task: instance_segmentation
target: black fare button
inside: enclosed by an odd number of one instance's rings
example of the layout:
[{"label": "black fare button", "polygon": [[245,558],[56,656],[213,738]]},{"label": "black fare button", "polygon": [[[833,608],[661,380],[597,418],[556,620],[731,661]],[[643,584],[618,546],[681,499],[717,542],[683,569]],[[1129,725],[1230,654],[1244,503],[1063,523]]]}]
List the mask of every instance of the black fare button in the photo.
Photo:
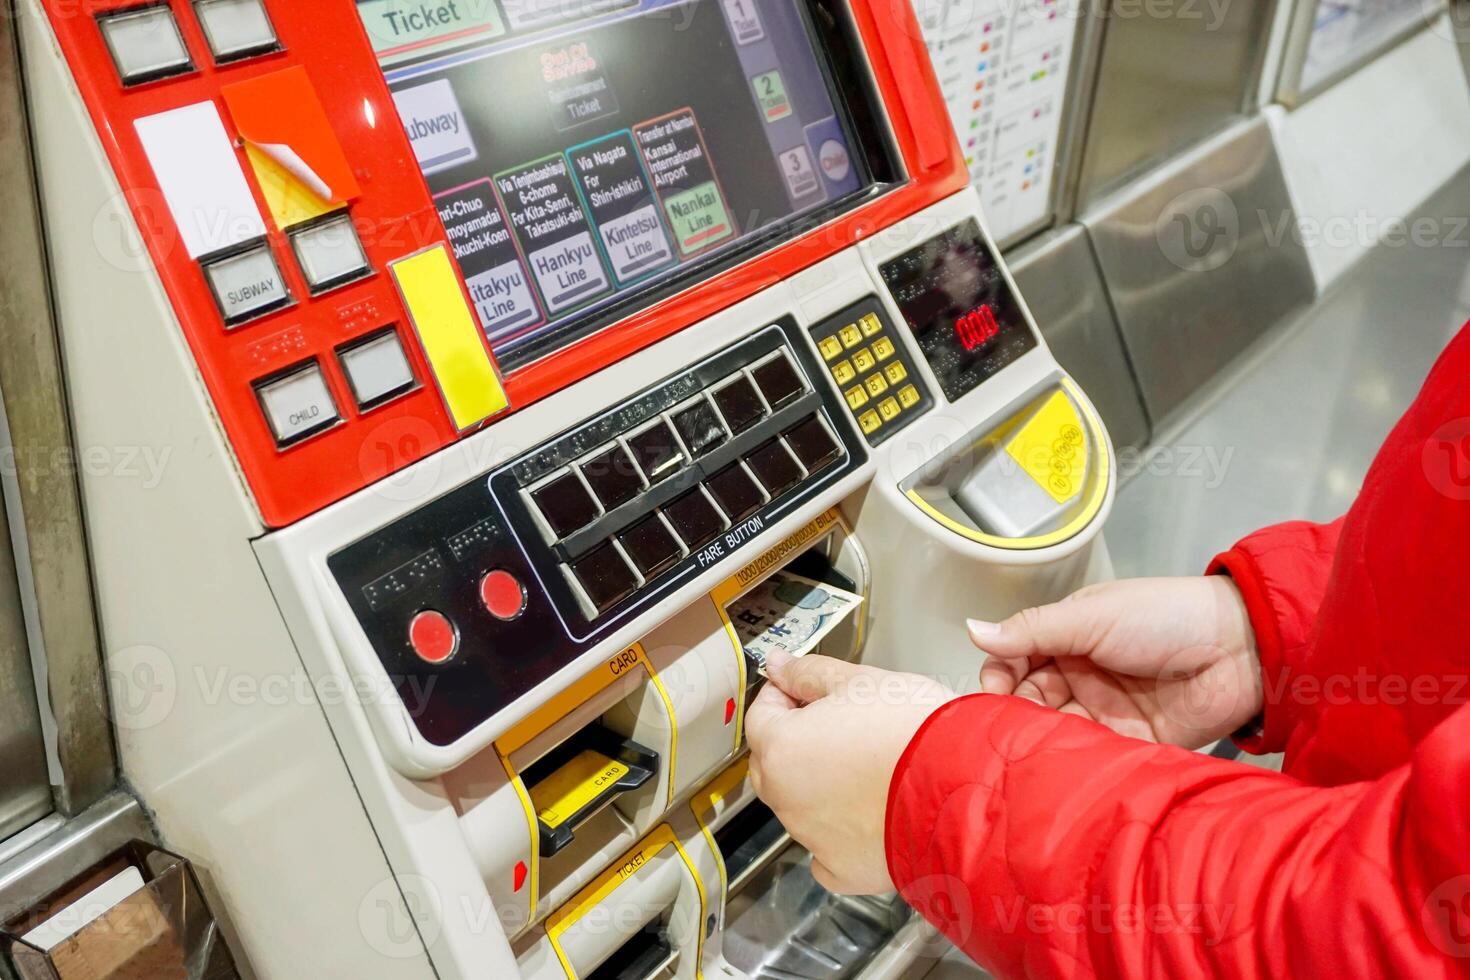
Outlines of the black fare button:
[{"label": "black fare button", "polygon": [[697,487],[664,507],[664,513],[678,534],[689,548],[697,548],[713,538],[724,529],[725,524],[720,514],[701,489]]},{"label": "black fare button", "polygon": [[805,389],[802,380],[786,356],[781,355],[753,369],[751,374],[773,410],[779,409],[799,397]]},{"label": "black fare button", "polygon": [[763,444],[746,457],[746,461],[769,493],[774,498],[797,483],[801,477],[801,471],[796,461],[778,438]]},{"label": "black fare button", "polygon": [[598,507],[581,482],[573,473],[567,473],[533,492],[532,496],[551,529],[558,538],[563,538],[585,526],[598,516]]},{"label": "black fare button", "polygon": [[785,432],[785,437],[790,448],[809,473],[814,473],[836,460],[841,454],[840,447],[826,427],[817,416],[811,416]]},{"label": "black fare button", "polygon": [[620,445],[614,447],[582,464],[582,472],[605,509],[610,510],[634,498],[642,489],[642,482],[632,459]]},{"label": "black fare button", "polygon": [[656,484],[677,472],[683,459],[683,453],[667,423],[660,421],[652,427],[630,438],[628,443],[650,484]]},{"label": "black fare button", "polygon": [[598,613],[604,612],[634,592],[637,586],[637,580],[632,570],[610,541],[600,546],[572,565],[573,572]]},{"label": "black fare button", "polygon": [[658,515],[654,514],[634,525],[620,535],[619,539],[628,555],[645,578],[652,578],[673,564],[681,555],[680,545]]},{"label": "black fare button", "polygon": [[764,495],[742,465],[735,463],[707,479],[706,486],[733,522],[741,520],[753,513],[764,501]]},{"label": "black fare button", "polygon": [[726,434],[710,404],[702,400],[672,416],[674,424],[685,444],[696,458],[703,455],[723,442],[726,438]]},{"label": "black fare button", "polygon": [[764,415],[764,407],[753,385],[742,376],[714,393],[713,398],[729,426],[732,433],[738,435],[757,422]]}]

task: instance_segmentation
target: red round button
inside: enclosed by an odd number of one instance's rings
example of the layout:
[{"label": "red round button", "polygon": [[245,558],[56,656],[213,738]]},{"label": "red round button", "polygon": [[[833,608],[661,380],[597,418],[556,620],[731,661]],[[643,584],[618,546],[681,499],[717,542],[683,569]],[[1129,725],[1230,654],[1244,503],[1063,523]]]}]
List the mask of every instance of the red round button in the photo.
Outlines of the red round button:
[{"label": "red round button", "polygon": [[520,580],[505,570],[492,570],[483,577],[480,584],[480,595],[483,605],[492,615],[501,620],[513,620],[523,612],[527,603],[526,591]]},{"label": "red round button", "polygon": [[434,610],[424,610],[414,616],[409,629],[409,640],[416,654],[425,661],[432,664],[441,664],[451,658],[457,650],[459,639],[458,633],[451,621],[443,614]]}]

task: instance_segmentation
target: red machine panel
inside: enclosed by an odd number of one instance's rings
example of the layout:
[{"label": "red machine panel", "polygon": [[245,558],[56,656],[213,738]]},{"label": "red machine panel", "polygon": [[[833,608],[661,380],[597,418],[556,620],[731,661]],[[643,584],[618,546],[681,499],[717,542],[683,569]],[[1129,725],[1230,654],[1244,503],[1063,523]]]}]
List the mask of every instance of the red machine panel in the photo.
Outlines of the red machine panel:
[{"label": "red machine panel", "polygon": [[[458,432],[429,361],[389,272],[391,262],[450,242],[353,0],[263,1],[275,39],[251,40],[257,25],[217,18],[209,1],[171,0],[143,5],[115,0],[42,0],[266,524],[287,525],[493,422],[491,418]],[[964,187],[967,179],[917,25],[906,2],[853,0],[853,14],[908,177],[901,187],[872,198],[817,229],[694,284],[504,377],[511,410],[529,404],[714,313]],[[237,196],[252,202],[262,226],[256,239],[249,219],[222,208],[217,227],[182,228],[176,217],[178,195],[189,193],[190,163],[212,146],[197,121],[213,126],[216,115],[243,177]],[[274,290],[231,287],[269,269],[281,277]],[[161,176],[160,153],[171,153],[172,141],[186,145],[175,174]],[[294,180],[314,191],[304,203],[280,189]],[[223,255],[241,274],[205,273]],[[354,230],[362,252],[342,243],[346,219]],[[138,125],[138,121],[168,113],[167,125]],[[171,110],[200,106],[198,119]],[[129,34],[144,41],[119,50]]]}]

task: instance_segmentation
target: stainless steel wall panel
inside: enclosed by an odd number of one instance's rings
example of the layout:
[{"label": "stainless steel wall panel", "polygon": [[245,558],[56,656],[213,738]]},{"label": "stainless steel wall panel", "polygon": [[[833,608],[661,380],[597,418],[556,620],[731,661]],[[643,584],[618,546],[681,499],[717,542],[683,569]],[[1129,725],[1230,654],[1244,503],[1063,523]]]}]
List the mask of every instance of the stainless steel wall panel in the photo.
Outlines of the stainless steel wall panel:
[{"label": "stainless steel wall panel", "polygon": [[45,756],[45,746],[8,523],[0,493],[0,841],[8,837],[51,812],[52,798]]},{"label": "stainless steel wall panel", "polygon": [[1079,180],[1079,198],[1084,209],[1124,181],[1240,118],[1256,92],[1274,12],[1274,3],[1267,0],[1243,3],[1196,0],[1145,4],[1135,0],[1112,0],[1108,13],[1087,140]]},{"label": "stainless steel wall panel", "polygon": [[1083,215],[1148,414],[1156,429],[1191,395],[1258,337],[1312,303],[1316,291],[1306,252],[1295,232],[1296,218],[1267,124],[1258,119],[1237,125],[1122,190]]},{"label": "stainless steel wall panel", "polygon": [[46,246],[40,222],[16,30],[45,30],[30,14],[18,16],[10,0],[0,0],[0,175],[0,293],[0,389],[13,443],[18,448],[1,474],[15,514],[24,516],[13,525],[22,592],[33,610],[31,643],[43,651],[47,664],[45,700],[56,722],[55,752],[60,768],[54,803],[66,816],[80,812],[111,790],[116,782],[115,753],[107,704],[76,461],[50,295]]},{"label": "stainless steel wall panel", "polygon": [[1150,429],[1105,288],[1084,228],[1076,224],[1057,229],[1007,257],[1013,274],[1049,346],[1062,366],[1078,381],[1101,414],[1116,446],[1140,446],[1147,441]]}]

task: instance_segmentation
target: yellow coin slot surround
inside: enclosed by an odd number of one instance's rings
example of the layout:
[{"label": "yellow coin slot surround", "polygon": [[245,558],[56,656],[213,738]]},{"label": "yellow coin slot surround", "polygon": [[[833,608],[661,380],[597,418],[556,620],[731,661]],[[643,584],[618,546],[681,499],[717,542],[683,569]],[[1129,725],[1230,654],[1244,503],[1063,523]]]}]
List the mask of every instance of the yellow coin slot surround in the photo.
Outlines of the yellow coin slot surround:
[{"label": "yellow coin slot surround", "polygon": [[[913,485],[903,490],[906,497],[922,512],[938,523],[962,537],[979,544],[1003,550],[1037,550],[1061,544],[1071,539],[1088,527],[1101,511],[1110,485],[1112,461],[1103,433],[1102,424],[1095,411],[1084,401],[1081,391],[1070,378],[1062,378],[1059,386],[1068,393],[1081,411],[1094,456],[1089,477],[1085,482],[1087,499],[1074,518],[1062,527],[1048,533],[1021,538],[1011,538],[987,533],[960,523],[934,506]],[[1005,423],[998,430],[980,438],[968,451],[973,452],[991,442],[1010,434]]]}]

